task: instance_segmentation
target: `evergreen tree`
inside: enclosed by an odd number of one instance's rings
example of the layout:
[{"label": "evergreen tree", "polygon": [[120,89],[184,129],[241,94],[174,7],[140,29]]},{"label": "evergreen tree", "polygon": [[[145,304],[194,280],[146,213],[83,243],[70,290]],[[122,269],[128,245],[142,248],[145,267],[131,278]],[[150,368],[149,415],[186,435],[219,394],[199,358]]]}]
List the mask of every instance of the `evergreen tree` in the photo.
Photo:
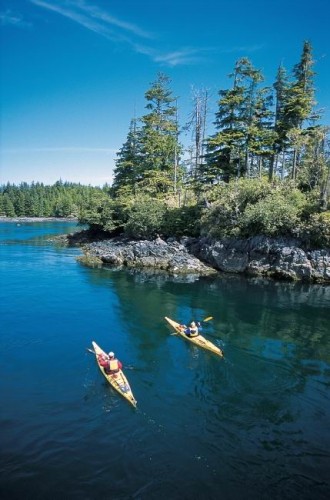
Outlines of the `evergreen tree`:
[{"label": "evergreen tree", "polygon": [[227,182],[234,176],[239,177],[245,175],[249,176],[252,174],[253,154],[261,152],[261,148],[256,148],[256,144],[260,142],[263,132],[265,116],[267,116],[266,107],[270,96],[266,97],[266,91],[260,91],[257,86],[263,79],[261,72],[254,68],[248,58],[241,58],[236,63],[234,71],[230,76],[233,80],[232,89],[219,91],[220,98],[216,115],[215,126],[218,132],[207,140],[207,155],[206,180],[216,181],[221,180]]},{"label": "evergreen tree", "polygon": [[169,87],[170,78],[160,72],[157,79],[145,94],[148,103],[145,108],[150,112],[142,117],[141,142],[141,167],[140,174],[143,178],[148,171],[163,172],[171,182],[175,190],[175,185],[177,170],[177,161],[181,153],[181,147],[178,140],[177,108],[175,104],[176,100],[173,96]]},{"label": "evergreen tree", "polygon": [[273,128],[273,113],[271,109],[273,98],[270,90],[268,87],[256,90],[252,113],[247,130],[246,152],[246,168],[248,177],[261,177],[268,166],[270,167],[275,135]]},{"label": "evergreen tree", "polygon": [[18,186],[9,184],[5,186],[0,186],[0,192],[2,200],[2,213],[8,217],[21,216],[35,217],[50,216],[66,217],[73,215],[78,215],[79,208],[87,204],[93,193],[101,191],[101,188],[97,188],[89,186],[81,186],[80,184],[66,183],[60,181],[51,186],[45,186],[40,183],[33,184],[22,183]]},{"label": "evergreen tree", "polygon": [[284,128],[288,131],[287,136],[289,140],[289,145],[292,149],[292,164],[291,177],[296,180],[299,160],[299,153],[308,135],[302,133],[304,123],[307,121],[314,121],[317,117],[312,114],[313,107],[315,103],[314,98],[314,73],[313,68],[314,62],[312,56],[312,45],[307,41],[305,41],[303,47],[301,58],[299,63],[295,65],[293,72],[294,80],[287,90],[285,99],[285,103],[283,113],[283,122]]},{"label": "evergreen tree", "polygon": [[[284,153],[285,148],[287,127],[285,123],[284,114],[284,109],[287,91],[289,85],[286,71],[283,65],[281,64],[278,69],[276,79],[274,84],[275,94],[275,119],[274,130],[275,134],[273,146],[273,154],[271,159],[271,163],[269,171],[269,180],[271,181],[277,172],[278,161],[281,153]],[[284,178],[284,171],[285,167],[284,162],[284,154],[282,157],[282,162],[281,177]]]},{"label": "evergreen tree", "polygon": [[327,140],[328,128],[321,126],[317,126],[313,127],[309,127],[303,131],[302,136],[304,137],[303,146],[300,151],[300,165],[299,170],[297,173],[297,179],[299,188],[304,191],[311,191],[316,188],[320,189],[321,193],[320,202],[320,206],[324,205],[325,198],[324,195],[324,188],[326,187],[329,167],[329,161],[327,161],[329,153],[327,150]]},{"label": "evergreen tree", "polygon": [[227,182],[235,175],[240,176],[240,156],[243,146],[244,140],[243,117],[244,88],[240,83],[240,69],[241,61],[237,61],[234,71],[230,76],[233,80],[233,87],[228,90],[219,90],[218,110],[215,116],[216,118],[214,124],[217,132],[206,141],[206,165],[201,174],[201,180],[207,183],[212,183],[221,179]]},{"label": "evergreen tree", "polygon": [[24,216],[25,214],[25,195],[23,190],[19,189],[15,194],[14,206],[16,215],[19,217]]},{"label": "evergreen tree", "polygon": [[10,217],[15,217],[16,215],[13,202],[12,201],[8,193],[4,193],[3,196],[3,211],[5,216]]},{"label": "evergreen tree", "polygon": [[137,126],[137,119],[132,119],[126,141],[120,150],[117,155],[118,157],[114,171],[114,175],[113,190],[115,195],[125,192],[127,193],[134,192],[135,184],[141,180],[141,170],[140,166],[141,162],[140,143],[140,132]]},{"label": "evergreen tree", "polygon": [[[251,177],[252,171],[251,167],[253,159],[251,153],[253,154],[253,144],[256,139],[255,135],[261,122],[260,120],[256,129],[255,124],[258,121],[256,108],[258,100],[261,99],[261,92],[258,98],[257,86],[264,79],[260,71],[255,69],[249,60],[245,59],[242,64],[241,74],[242,74],[246,83],[246,88],[244,94],[243,112],[245,133],[244,156],[244,172],[247,177]],[[262,106],[261,101],[258,107]]]}]

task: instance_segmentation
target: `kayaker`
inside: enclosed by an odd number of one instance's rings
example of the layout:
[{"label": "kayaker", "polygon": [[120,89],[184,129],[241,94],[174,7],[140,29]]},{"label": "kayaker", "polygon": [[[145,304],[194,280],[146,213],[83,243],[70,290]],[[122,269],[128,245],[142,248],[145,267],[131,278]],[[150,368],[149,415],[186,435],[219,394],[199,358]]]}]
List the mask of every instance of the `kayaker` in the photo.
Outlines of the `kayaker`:
[{"label": "kayaker", "polygon": [[113,352],[109,352],[108,356],[106,357],[102,356],[99,356],[99,364],[103,367],[106,374],[114,374],[118,373],[121,368],[122,370],[122,364],[116,357],[115,359],[115,355]]},{"label": "kayaker", "polygon": [[185,329],[184,333],[188,336],[191,337],[196,337],[199,335],[199,331],[197,326],[195,322],[193,321],[192,321],[189,327]]}]

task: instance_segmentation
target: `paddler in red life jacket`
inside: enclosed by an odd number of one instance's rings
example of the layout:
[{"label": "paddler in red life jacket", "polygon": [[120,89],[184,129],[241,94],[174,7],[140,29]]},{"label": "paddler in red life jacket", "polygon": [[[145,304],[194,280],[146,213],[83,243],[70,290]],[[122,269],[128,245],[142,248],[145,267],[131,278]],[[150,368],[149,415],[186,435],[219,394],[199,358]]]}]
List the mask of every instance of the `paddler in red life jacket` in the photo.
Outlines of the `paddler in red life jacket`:
[{"label": "paddler in red life jacket", "polygon": [[115,358],[115,354],[113,352],[109,352],[109,353],[106,359],[102,354],[98,359],[101,366],[103,367],[106,374],[114,374],[118,373],[121,368],[122,370],[122,364],[119,360]]},{"label": "paddler in red life jacket", "polygon": [[199,331],[197,326],[195,322],[193,321],[192,321],[189,327],[185,329],[184,333],[189,337],[196,337],[199,335]]}]

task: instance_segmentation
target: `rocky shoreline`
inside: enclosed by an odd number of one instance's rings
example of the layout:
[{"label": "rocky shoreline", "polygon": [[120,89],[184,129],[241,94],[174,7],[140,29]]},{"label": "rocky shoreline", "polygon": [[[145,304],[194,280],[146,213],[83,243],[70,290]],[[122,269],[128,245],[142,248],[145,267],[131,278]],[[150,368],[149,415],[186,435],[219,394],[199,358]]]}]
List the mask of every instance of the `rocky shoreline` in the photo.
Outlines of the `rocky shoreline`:
[{"label": "rocky shoreline", "polygon": [[[95,265],[96,264],[104,264],[116,267],[125,267],[139,269],[148,269],[158,271],[164,271],[172,275],[182,275],[195,274],[204,276],[217,274],[217,270],[203,262],[197,257],[191,254],[185,245],[173,239],[163,240],[159,237],[152,241],[147,240],[135,241],[120,237],[116,238],[106,239],[86,243],[86,239],[82,246],[84,257],[80,258],[83,263]],[[74,239],[76,243],[78,235],[74,235]]]},{"label": "rocky shoreline", "polygon": [[207,238],[181,238],[180,242],[173,238],[163,239],[159,237],[152,241],[147,240],[139,241],[132,240],[122,237],[109,238],[104,235],[91,235],[87,230],[68,236],[68,243],[81,246],[84,254],[81,258],[82,262],[93,265],[110,265],[116,267],[162,270],[172,275],[196,274],[202,276],[213,275],[217,273],[223,273],[244,274],[250,276],[259,276],[285,280],[321,283],[330,283],[330,249],[318,249],[312,250],[304,249],[298,240],[286,238],[272,238],[261,236],[238,240],[231,239],[220,241],[211,240]]},{"label": "rocky shoreline", "polygon": [[[220,273],[243,274],[249,276],[258,276],[284,280],[299,281],[330,284],[330,249],[306,249],[299,240],[287,238],[273,238],[262,236],[258,236],[245,239],[228,239],[217,241],[206,238],[192,238],[184,237],[179,241],[173,238],[137,241],[128,239],[122,236],[112,237],[103,232],[95,233],[88,230],[78,230],[74,233],[53,238],[62,243],[81,247],[84,255],[78,259],[88,265],[107,265],[160,272],[165,272],[173,276],[185,275],[206,276]],[[53,221],[76,221],[74,217],[66,218],[45,217],[41,218],[27,217],[17,217],[13,218],[1,217],[1,221],[19,223]]]}]

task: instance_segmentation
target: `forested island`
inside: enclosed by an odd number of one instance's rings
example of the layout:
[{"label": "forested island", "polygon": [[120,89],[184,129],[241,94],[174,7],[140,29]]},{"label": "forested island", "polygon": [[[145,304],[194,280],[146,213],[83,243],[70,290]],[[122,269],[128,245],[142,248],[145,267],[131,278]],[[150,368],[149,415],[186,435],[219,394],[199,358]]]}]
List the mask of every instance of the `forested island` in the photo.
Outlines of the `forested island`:
[{"label": "forested island", "polygon": [[[308,252],[322,251],[322,270],[318,274],[319,279],[330,280],[330,227],[329,194],[330,184],[329,127],[321,123],[322,112],[316,109],[314,64],[311,44],[305,41],[300,59],[289,74],[280,64],[273,87],[263,86],[263,74],[246,58],[237,59],[231,74],[229,88],[219,91],[218,107],[213,121],[214,134],[206,135],[209,104],[208,89],[194,89],[192,93],[192,112],[188,123],[180,125],[178,119],[178,100],[171,90],[169,77],[160,73],[145,94],[147,114],[131,120],[126,140],[118,152],[113,183],[101,188],[59,181],[52,186],[45,186],[41,183],[0,186],[0,212],[2,216],[59,217],[73,216],[90,227],[90,234],[101,234],[107,238],[123,236],[131,240],[175,239],[189,238],[190,249],[213,265],[216,258],[208,256],[211,246],[220,241],[225,248],[241,253],[243,247],[250,253],[256,248],[251,242],[271,248],[271,241],[282,241],[282,248],[294,247],[303,250],[310,261],[314,259]],[[184,132],[190,134],[192,144],[185,149],[179,139]],[[200,243],[197,251],[196,240]]]}]

